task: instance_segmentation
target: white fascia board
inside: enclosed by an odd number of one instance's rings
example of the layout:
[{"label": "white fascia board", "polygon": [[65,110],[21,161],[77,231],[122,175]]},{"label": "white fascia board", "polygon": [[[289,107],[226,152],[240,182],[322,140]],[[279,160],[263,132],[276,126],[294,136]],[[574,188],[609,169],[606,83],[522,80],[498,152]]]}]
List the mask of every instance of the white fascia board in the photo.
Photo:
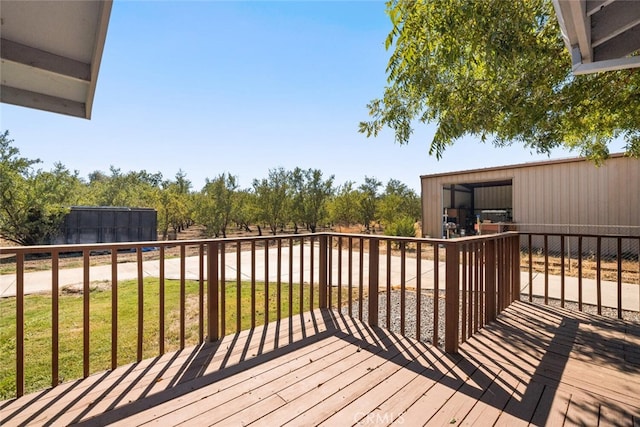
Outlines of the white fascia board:
[{"label": "white fascia board", "polygon": [[575,75],[588,74],[598,72],[611,71],[634,68],[640,68],[640,56],[632,56],[634,57],[629,57],[611,60],[593,62],[589,63],[582,63],[573,66],[573,72]]},{"label": "white fascia board", "polygon": [[98,74],[105,44],[112,6],[113,0],[104,0],[102,3],[102,7],[98,18],[94,48],[91,65],[91,77],[88,90],[86,102],[86,110],[85,119],[91,119],[92,108],[97,84]]}]

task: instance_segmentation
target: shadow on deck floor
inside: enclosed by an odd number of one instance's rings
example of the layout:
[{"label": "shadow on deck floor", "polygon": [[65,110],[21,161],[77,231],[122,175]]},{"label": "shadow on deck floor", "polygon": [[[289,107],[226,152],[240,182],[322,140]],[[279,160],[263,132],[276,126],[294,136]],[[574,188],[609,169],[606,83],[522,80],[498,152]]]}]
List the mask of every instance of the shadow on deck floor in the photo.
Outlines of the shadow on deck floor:
[{"label": "shadow on deck floor", "polygon": [[556,425],[565,422],[587,425],[640,425],[640,325],[523,302],[516,302],[461,347],[458,355],[448,355],[439,349],[344,316],[332,310],[318,310],[227,337],[219,341],[149,359],[0,404],[0,425],[139,425],[152,422],[164,425],[365,425],[529,425]]}]

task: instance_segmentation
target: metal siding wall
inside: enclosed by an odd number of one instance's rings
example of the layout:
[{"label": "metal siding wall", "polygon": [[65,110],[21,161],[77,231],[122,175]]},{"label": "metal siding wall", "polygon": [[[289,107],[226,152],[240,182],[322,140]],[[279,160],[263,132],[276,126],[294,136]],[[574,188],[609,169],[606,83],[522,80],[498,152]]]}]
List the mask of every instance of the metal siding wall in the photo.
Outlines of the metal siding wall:
[{"label": "metal siding wall", "polygon": [[522,222],[525,217],[526,219],[526,212],[523,206],[526,206],[525,201],[526,193],[520,189],[527,187],[529,182],[527,175],[521,174],[515,174],[512,183],[513,211],[513,218],[514,222]]},{"label": "metal siding wall", "polygon": [[[604,167],[596,168],[592,166],[595,170],[594,172],[597,176],[597,195],[599,200],[595,202],[597,206],[597,222],[594,224],[609,224],[608,211],[608,206],[610,203],[611,194],[608,194],[607,188],[608,176],[608,167]],[[586,194],[591,194],[588,190]]]},{"label": "metal siding wall", "polygon": [[476,201],[475,206],[476,210],[487,209],[501,209],[512,206],[511,186],[502,186],[500,187],[483,187],[475,189],[475,199]]},{"label": "metal siding wall", "polygon": [[[629,163],[625,162],[619,165],[618,173],[612,170],[609,170],[610,176],[615,179],[609,179],[607,183],[607,193],[610,198],[615,195],[620,191],[621,185],[619,181],[620,177],[628,175],[629,171],[628,164]],[[611,222],[619,224],[629,223],[627,222],[631,219],[630,210],[628,209],[617,209],[610,199],[607,205],[607,216]],[[605,167],[610,168],[612,167],[605,163]]]},{"label": "metal siding wall", "polygon": [[629,196],[629,205],[631,208],[629,212],[630,216],[628,224],[640,225],[640,160],[636,160],[636,167],[632,166],[631,162],[627,165],[629,169],[625,175],[627,182],[621,184],[631,189]]},{"label": "metal siding wall", "polygon": [[599,178],[597,174],[598,170],[591,164],[589,168],[581,167],[581,175],[585,178],[581,184],[581,191],[577,191],[577,195],[581,209],[587,213],[585,224],[598,224],[599,219],[599,215],[598,211],[603,200],[598,201],[598,195],[604,196],[598,187],[598,182]]},{"label": "metal siding wall", "polygon": [[563,215],[566,215],[568,209],[557,209],[557,207],[562,205],[563,195],[563,190],[567,187],[564,185],[558,185],[558,183],[567,182],[564,171],[562,168],[551,168],[549,175],[552,178],[548,184],[547,191],[549,191],[551,196],[550,210],[550,214],[549,216],[551,223],[561,223]]},{"label": "metal siding wall", "polygon": [[[563,179],[565,184],[558,186],[558,204],[562,203],[563,200],[571,200],[572,196],[580,191],[580,183],[576,176],[576,172],[580,164],[574,163],[572,164],[567,164],[565,168],[557,168],[560,172],[564,172],[564,176],[561,175],[561,179]],[[564,207],[566,208],[559,211],[558,223],[569,224],[572,218],[575,218],[578,213],[579,208],[575,202],[570,202]]]},{"label": "metal siding wall", "polygon": [[470,208],[471,204],[471,192],[466,192],[457,191],[455,196],[456,198],[456,206],[457,208],[461,207]]},{"label": "metal siding wall", "polygon": [[82,208],[71,210],[64,220],[60,234],[51,243],[60,244],[104,243],[151,240],[157,240],[157,214],[156,210],[138,209],[127,210],[102,208]]},{"label": "metal siding wall", "polygon": [[423,235],[437,238],[441,237],[441,230],[439,232],[441,220],[439,212],[443,212],[442,201],[441,187],[438,180],[434,180],[422,179],[422,198],[423,220]]},{"label": "metal siding wall", "polygon": [[451,199],[451,191],[447,189],[443,189],[442,194],[442,203],[443,209],[446,208],[452,208],[450,201]]},{"label": "metal siding wall", "polygon": [[444,184],[500,180],[513,178],[513,196],[512,201],[514,221],[523,224],[553,224],[618,225],[640,226],[640,160],[623,157],[611,157],[599,168],[589,161],[572,161],[496,170],[464,173],[422,178],[423,194],[437,194],[434,198],[440,202],[429,204],[423,202],[424,231],[424,235],[439,236],[441,223],[441,188]]}]

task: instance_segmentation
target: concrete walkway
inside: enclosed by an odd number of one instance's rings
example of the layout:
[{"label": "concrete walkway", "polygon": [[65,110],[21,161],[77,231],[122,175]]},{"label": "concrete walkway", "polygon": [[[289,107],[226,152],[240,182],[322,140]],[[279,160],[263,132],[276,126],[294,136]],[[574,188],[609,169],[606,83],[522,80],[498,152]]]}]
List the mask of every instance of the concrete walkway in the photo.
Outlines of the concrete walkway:
[{"label": "concrete walkway", "polygon": [[[268,268],[268,280],[275,283],[279,276],[282,283],[289,283],[289,260],[293,260],[291,270],[293,283],[300,283],[300,250],[295,246],[291,255],[289,247],[282,247],[281,270],[278,275],[277,248],[270,248],[267,261],[263,250],[257,251],[255,259],[255,279],[261,282],[265,280],[265,269]],[[225,280],[235,281],[239,275],[241,280],[250,280],[252,276],[251,259],[251,252],[245,250],[241,255],[240,269],[236,268],[236,253],[227,253],[225,259]],[[51,292],[52,273],[50,269],[46,271],[30,272],[25,274],[25,294]],[[640,286],[636,284],[622,284],[622,307],[627,310],[640,311]],[[354,251],[352,255],[352,286],[358,287],[361,276],[365,289],[368,283],[368,253],[363,254],[363,273],[359,271],[359,252]],[[59,287],[83,285],[83,268],[59,270]],[[617,308],[617,282],[602,281],[602,305]],[[432,261],[424,260],[422,264],[421,279],[421,289],[434,289],[434,265]],[[16,295],[16,275],[0,275],[0,297],[11,297]],[[111,265],[90,267],[90,282],[111,282]],[[595,279],[583,279],[583,303],[596,305],[597,299]],[[405,282],[408,288],[415,288],[417,282],[416,259],[406,257]],[[185,262],[185,280],[196,280],[200,278],[198,257],[186,257]],[[118,280],[129,280],[137,278],[137,262],[118,264]],[[165,259],[165,278],[170,279],[180,279],[180,258]],[[574,277],[565,277],[565,297],[567,301],[578,301],[578,279]],[[391,256],[391,285],[399,285],[401,280],[401,265],[399,256]],[[156,260],[143,262],[143,277],[159,277],[160,262]],[[560,276],[549,275],[549,297],[560,298]],[[312,279],[309,258],[310,248],[307,244],[304,250],[303,281],[307,283]],[[544,274],[536,273],[533,278],[533,295],[544,296]],[[343,249],[342,258],[341,285],[346,286],[349,280],[348,252]],[[379,266],[379,280],[381,289],[386,288],[387,272],[386,256],[381,255]],[[333,249],[333,264],[331,282],[334,287],[338,284],[338,264],[339,250]],[[445,265],[442,261],[439,265],[439,288],[444,290],[445,280]],[[522,293],[529,294],[528,272],[521,272]],[[314,254],[314,283],[318,280],[319,255],[317,249]],[[205,256],[203,279],[207,277]]]}]

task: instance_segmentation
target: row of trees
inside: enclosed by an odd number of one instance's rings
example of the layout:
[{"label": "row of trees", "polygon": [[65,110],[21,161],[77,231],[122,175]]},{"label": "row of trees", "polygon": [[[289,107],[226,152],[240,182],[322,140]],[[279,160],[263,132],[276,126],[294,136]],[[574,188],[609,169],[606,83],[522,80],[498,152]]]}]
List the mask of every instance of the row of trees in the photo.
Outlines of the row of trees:
[{"label": "row of trees", "polygon": [[203,225],[209,237],[226,237],[231,226],[262,234],[264,227],[273,234],[292,228],[296,234],[301,228],[314,232],[319,226],[330,224],[345,226],[360,224],[369,232],[374,224],[381,225],[388,235],[414,235],[414,225],[420,216],[420,200],[414,191],[398,180],[392,179],[386,185],[372,177],[366,177],[362,185],[350,182],[335,186],[334,176],[324,177],[321,170],[296,168],[291,171],[280,168],[271,169],[266,178],[254,179],[250,188],[240,189],[237,177],[227,173],[208,180],[200,191],[194,191],[186,173],[180,170],[173,179],[165,179],[161,173],[150,173],[144,170],[125,173],[112,166],[108,174],[97,170],[84,179],[58,162],[50,172],[35,168],[39,161],[22,157],[5,130],[0,136],[0,237],[22,245],[45,243],[55,234],[70,205],[149,207],[157,209],[159,233],[165,239],[170,231],[178,232],[195,223]]}]

